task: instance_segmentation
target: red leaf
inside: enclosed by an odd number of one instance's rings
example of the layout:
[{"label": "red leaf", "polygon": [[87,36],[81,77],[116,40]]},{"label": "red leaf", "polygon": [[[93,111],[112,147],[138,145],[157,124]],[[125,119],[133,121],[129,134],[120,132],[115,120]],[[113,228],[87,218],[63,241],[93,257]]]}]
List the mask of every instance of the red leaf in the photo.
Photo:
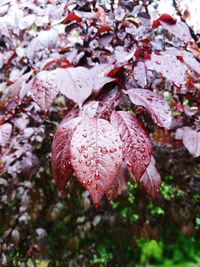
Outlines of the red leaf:
[{"label": "red leaf", "polygon": [[97,36],[101,35],[103,33],[110,31],[112,31],[112,28],[108,25],[104,25],[100,27],[97,32],[96,35]]},{"label": "red leaf", "polygon": [[157,20],[154,20],[152,24],[152,28],[156,28],[160,26],[160,22],[158,18]]},{"label": "red leaf", "polygon": [[190,127],[185,127],[177,129],[176,134],[176,139],[182,139],[183,141],[184,146],[187,148],[191,155],[192,155],[195,157],[199,157],[200,155],[200,129],[198,126],[197,129],[193,129]]},{"label": "red leaf", "polygon": [[75,22],[79,23],[81,22],[81,18],[79,18],[75,13],[69,13],[66,18],[61,22],[64,24],[65,24],[71,21],[77,21]]},{"label": "red leaf", "polygon": [[42,70],[52,70],[58,67],[63,68],[73,67],[72,66],[72,65],[67,59],[63,58],[56,58],[58,59],[53,59],[49,61],[43,66]]},{"label": "red leaf", "polygon": [[160,175],[157,170],[155,166],[155,161],[152,156],[152,158],[151,161],[145,172],[140,181],[140,182],[146,191],[150,196],[154,198],[157,193],[159,189],[161,180]]},{"label": "red leaf", "polygon": [[4,146],[7,145],[10,139],[10,138],[12,131],[12,125],[8,123],[4,123],[6,124],[0,125],[0,146]]},{"label": "red leaf", "polygon": [[141,178],[150,162],[152,151],[151,144],[150,140],[144,131],[137,119],[129,113],[124,111],[113,111],[111,115],[111,122],[113,126],[117,129],[120,135],[121,139],[124,143],[124,158],[128,168],[135,178],[136,181],[140,181]]},{"label": "red leaf", "polygon": [[171,16],[167,14],[162,14],[159,19],[159,20],[168,24],[168,25],[172,25],[176,24],[177,20],[175,19]]},{"label": "red leaf", "polygon": [[127,167],[125,163],[122,163],[122,165],[120,169],[114,182],[114,183],[111,188],[107,193],[106,195],[109,201],[111,201],[117,198],[117,196],[121,194],[126,188],[127,182],[129,176],[129,172]]},{"label": "red leaf", "polygon": [[149,90],[144,89],[140,89],[134,88],[136,89],[131,89],[127,91],[123,91],[129,95],[131,101],[136,105],[140,105],[146,108],[152,119],[158,126],[163,127],[168,129],[170,127],[172,120],[170,109],[166,101],[159,95]]},{"label": "red leaf", "polygon": [[122,159],[122,145],[123,145],[117,132],[109,122],[103,119],[98,119],[94,118],[85,120],[78,126],[72,138],[71,143],[71,162],[76,175],[84,187],[89,191],[92,200],[95,206],[99,204],[104,194],[109,190],[115,179],[120,167]]},{"label": "red leaf", "polygon": [[77,126],[80,121],[80,118],[73,118],[75,119],[70,119],[61,124],[57,129],[55,134],[54,137],[52,145],[52,170],[53,176],[61,192],[64,192],[65,189],[68,181],[71,176],[73,172],[70,162],[70,143],[73,133],[75,130]]}]

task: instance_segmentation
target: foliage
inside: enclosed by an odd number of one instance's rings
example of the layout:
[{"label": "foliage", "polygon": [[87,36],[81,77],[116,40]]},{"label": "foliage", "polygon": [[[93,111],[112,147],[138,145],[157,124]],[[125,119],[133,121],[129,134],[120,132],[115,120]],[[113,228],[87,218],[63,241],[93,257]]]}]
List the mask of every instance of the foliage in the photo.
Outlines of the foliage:
[{"label": "foliage", "polygon": [[[145,264],[146,262],[162,264],[162,260],[169,255],[170,247],[164,245],[173,243],[166,234],[169,230],[173,236],[173,230],[170,225],[176,225],[185,236],[192,235],[198,238],[200,229],[199,224],[199,183],[200,129],[199,96],[200,56],[196,36],[192,29],[188,27],[175,6],[177,15],[157,14],[155,1],[109,1],[105,4],[100,1],[49,1],[44,0],[14,1],[3,0],[0,4],[0,98],[0,189],[1,197],[0,201],[1,266],[34,266],[42,255],[49,259],[52,266],[65,266],[70,258],[69,266],[87,266],[94,265],[129,266],[135,261]],[[198,262],[199,255],[194,256],[193,249],[197,247],[192,240],[188,241],[184,239],[186,246],[191,246],[191,250],[186,251],[188,261]],[[173,264],[182,261],[184,256],[180,253],[172,257]],[[91,200],[95,206],[97,210],[91,209]],[[177,242],[177,252],[182,243]],[[183,238],[176,232],[178,240]],[[115,251],[120,251],[123,256],[118,255]],[[141,256],[135,256],[139,250]],[[82,186],[75,181],[75,176]],[[55,188],[55,182],[60,192]],[[104,196],[109,200],[107,204]]]}]

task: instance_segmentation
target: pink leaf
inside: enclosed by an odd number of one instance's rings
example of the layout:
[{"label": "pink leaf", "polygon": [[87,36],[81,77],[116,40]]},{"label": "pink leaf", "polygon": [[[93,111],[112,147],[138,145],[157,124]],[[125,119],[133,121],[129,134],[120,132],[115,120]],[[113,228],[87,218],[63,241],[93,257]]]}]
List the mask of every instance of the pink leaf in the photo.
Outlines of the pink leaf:
[{"label": "pink leaf", "polygon": [[192,127],[185,127],[177,129],[176,134],[176,139],[182,139],[183,141],[184,146],[187,148],[191,155],[192,155],[195,157],[196,157],[200,156],[200,128],[198,127],[195,129],[190,128]]},{"label": "pink leaf", "polygon": [[151,143],[150,140],[144,131],[137,119],[129,113],[124,111],[113,111],[111,115],[111,122],[113,126],[117,129],[120,135],[121,139],[124,143],[124,158],[129,170],[133,175],[136,181],[140,181],[141,178],[150,162],[152,151]]},{"label": "pink leaf", "polygon": [[151,60],[146,62],[146,66],[151,70],[155,70],[157,73],[161,73],[163,76],[177,85],[181,85],[184,82],[186,70],[186,66],[181,62],[174,56],[170,55],[166,53],[163,53],[158,55],[156,54],[152,54],[151,59]]},{"label": "pink leaf", "polygon": [[157,170],[155,166],[155,161],[153,157],[152,157],[151,161],[145,172],[140,181],[140,182],[146,191],[151,197],[155,197],[159,189],[161,180],[160,175]]},{"label": "pink leaf", "polygon": [[0,146],[4,146],[7,145],[10,139],[10,138],[12,131],[12,125],[8,123],[4,123],[6,124],[0,125]]},{"label": "pink leaf", "polygon": [[146,73],[146,68],[144,63],[142,62],[138,62],[135,68],[134,69],[134,77],[138,84],[139,85],[142,87],[143,87],[147,84]]},{"label": "pink leaf", "polygon": [[58,89],[56,85],[55,83],[54,85],[54,79],[53,72],[43,71],[39,73],[38,73],[34,79],[30,82],[31,88],[32,96],[35,102],[44,110],[45,110],[49,109],[52,104],[55,97],[56,97],[58,93]]},{"label": "pink leaf", "polygon": [[70,143],[73,133],[75,130],[80,120],[79,118],[75,118],[67,121],[63,123],[58,127],[54,136],[53,142],[52,145],[52,168],[53,176],[58,186],[62,193],[65,190],[67,183],[73,172],[70,162]]},{"label": "pink leaf", "polygon": [[172,120],[170,109],[166,101],[159,95],[149,90],[144,89],[140,89],[134,88],[136,89],[131,89],[127,91],[123,91],[129,95],[131,101],[136,105],[140,105],[146,108],[152,119],[158,126],[163,127],[168,129],[170,127]]},{"label": "pink leaf", "polygon": [[129,176],[129,172],[127,167],[125,163],[122,163],[121,167],[113,184],[109,191],[108,191],[106,195],[109,201],[113,200],[119,195],[126,189],[127,181]]},{"label": "pink leaf", "polygon": [[109,122],[103,119],[92,118],[84,120],[77,128],[72,138],[71,145],[71,162],[76,175],[84,187],[89,191],[90,195],[95,207],[97,207],[101,200],[104,194],[109,190],[115,179],[120,167],[122,159],[122,143],[119,136],[117,132]]}]

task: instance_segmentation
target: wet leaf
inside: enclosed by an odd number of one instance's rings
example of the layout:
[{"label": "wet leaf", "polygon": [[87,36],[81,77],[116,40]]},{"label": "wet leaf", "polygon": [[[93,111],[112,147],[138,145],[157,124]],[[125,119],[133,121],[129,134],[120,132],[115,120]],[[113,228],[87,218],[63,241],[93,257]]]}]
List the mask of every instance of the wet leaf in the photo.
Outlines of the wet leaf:
[{"label": "wet leaf", "polygon": [[158,126],[163,127],[168,129],[170,127],[172,120],[170,109],[166,101],[159,95],[149,90],[144,89],[140,89],[134,88],[136,89],[131,89],[127,91],[123,91],[129,95],[131,101],[136,105],[140,105],[146,108],[147,112],[148,112],[152,119]]},{"label": "wet leaf", "polygon": [[103,119],[96,119],[94,118],[85,120],[78,126],[72,138],[71,145],[71,162],[76,175],[78,179],[82,184],[89,192],[92,200],[96,208],[101,200],[104,194],[109,190],[113,183],[120,168],[122,160],[122,143],[119,136],[117,132],[109,122]]},{"label": "wet leaf", "polygon": [[150,140],[147,135],[144,131],[139,122],[134,116],[127,112],[123,111],[113,111],[111,115],[111,122],[113,126],[117,129],[120,135],[121,139],[124,143],[124,159],[126,163],[128,168],[134,177],[136,181],[140,181],[141,178],[150,162],[152,150]]}]

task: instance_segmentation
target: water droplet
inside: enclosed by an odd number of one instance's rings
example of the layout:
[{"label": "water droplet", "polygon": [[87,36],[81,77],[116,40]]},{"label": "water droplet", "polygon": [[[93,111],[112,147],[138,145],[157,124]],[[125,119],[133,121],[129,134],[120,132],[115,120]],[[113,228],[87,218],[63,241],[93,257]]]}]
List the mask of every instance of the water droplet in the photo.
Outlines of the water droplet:
[{"label": "water droplet", "polygon": [[87,137],[87,134],[85,133],[81,135],[85,138]]},{"label": "water droplet", "polygon": [[81,145],[81,148],[84,149],[85,147],[85,145]]},{"label": "water droplet", "polygon": [[90,179],[88,179],[87,183],[89,187],[92,183],[92,180]]},{"label": "water droplet", "polygon": [[100,177],[99,171],[97,170],[96,169],[94,176],[94,178],[98,180]]},{"label": "water droplet", "polygon": [[99,159],[97,157],[95,161],[98,166],[99,163]]},{"label": "water droplet", "polygon": [[82,182],[83,185],[86,185],[86,181],[84,179]]},{"label": "water droplet", "polygon": [[101,148],[100,152],[101,150],[101,153],[106,154],[108,153],[106,152],[108,152],[106,148]]},{"label": "water droplet", "polygon": [[120,163],[118,161],[115,165],[116,168],[119,168],[120,167]]},{"label": "water droplet", "polygon": [[91,165],[91,161],[89,160],[88,161],[87,160],[85,164],[87,165],[85,166],[90,166]]},{"label": "water droplet", "polygon": [[77,161],[81,164],[82,163],[82,159],[80,159]]},{"label": "water droplet", "polygon": [[99,186],[97,183],[95,186],[96,192],[98,190]]},{"label": "water droplet", "polygon": [[85,170],[83,170],[82,173],[85,174],[88,172]]},{"label": "water droplet", "polygon": [[72,157],[73,160],[77,160],[76,159],[75,155],[74,157]]},{"label": "water droplet", "polygon": [[144,161],[146,157],[143,155],[142,158]]},{"label": "water droplet", "polygon": [[130,162],[127,162],[127,165],[130,169],[132,166]]},{"label": "water droplet", "polygon": [[84,159],[85,158],[88,158],[88,154],[84,153],[86,154],[83,154]]},{"label": "water droplet", "polygon": [[117,149],[115,148],[111,148],[110,151],[110,153],[113,153],[117,151]]}]

